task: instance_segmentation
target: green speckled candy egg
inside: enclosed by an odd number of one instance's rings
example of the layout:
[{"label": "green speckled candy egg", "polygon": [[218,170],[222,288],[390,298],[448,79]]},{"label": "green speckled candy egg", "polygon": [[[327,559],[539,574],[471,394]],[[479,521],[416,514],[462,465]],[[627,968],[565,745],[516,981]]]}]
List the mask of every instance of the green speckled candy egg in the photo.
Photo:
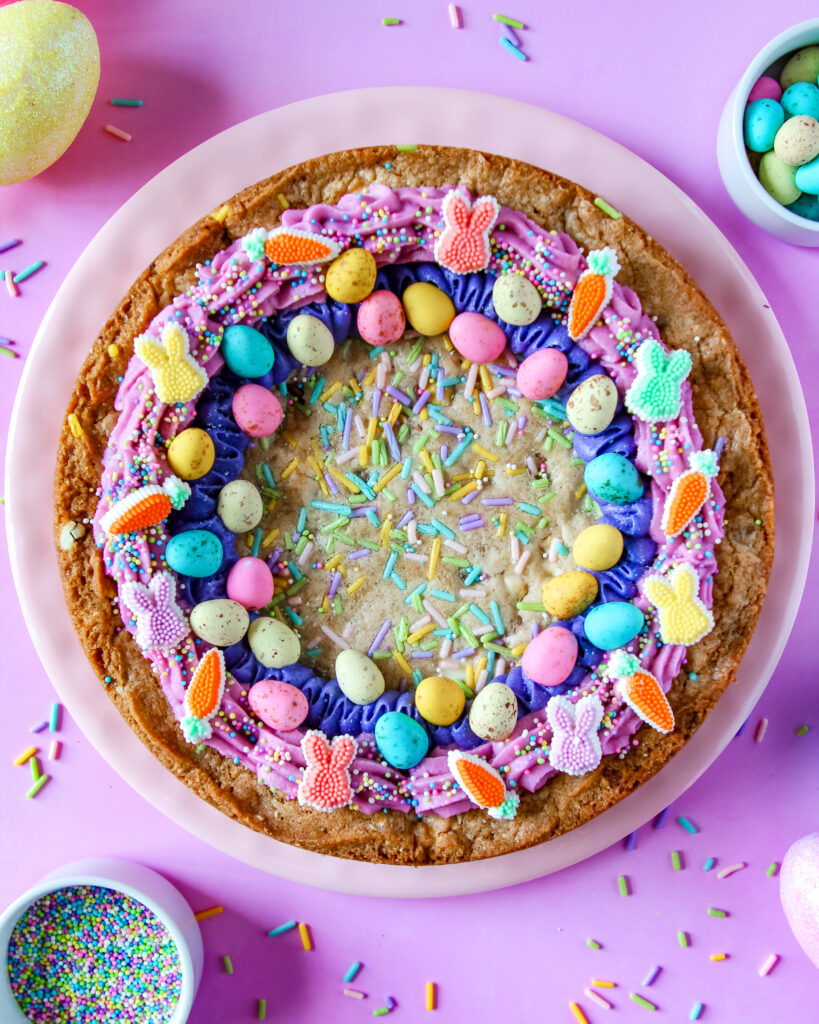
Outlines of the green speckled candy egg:
[{"label": "green speckled candy egg", "polygon": [[287,328],[286,339],[288,347],[293,357],[306,366],[320,366],[329,361],[334,351],[334,341],[332,333],[326,325],[316,317],[308,314],[299,314],[291,320]]},{"label": "green speckled candy egg", "polygon": [[374,661],[361,652],[351,649],[341,650],[336,659],[335,670],[339,687],[347,698],[357,705],[364,705],[372,703],[382,695],[385,689],[384,677]]},{"label": "green speckled candy egg", "polygon": [[260,493],[253,483],[247,480],[237,479],[226,484],[219,493],[217,511],[226,528],[236,534],[245,533],[255,528],[263,517],[263,503]]},{"label": "green speckled candy egg", "polygon": [[190,625],[194,633],[206,642],[218,647],[228,647],[242,640],[248,630],[249,618],[247,610],[238,602],[228,599],[214,599],[197,604],[190,613]]},{"label": "green speckled candy egg", "polygon": [[252,622],[248,631],[248,642],[253,653],[262,665],[269,668],[280,668],[296,663],[301,653],[300,639],[288,626],[276,619],[262,616]]},{"label": "green speckled candy egg", "polygon": [[534,322],[542,311],[542,300],[536,287],[529,279],[519,274],[507,273],[498,277],[493,287],[492,298],[495,311],[502,320],[510,325],[521,326],[528,325]]}]

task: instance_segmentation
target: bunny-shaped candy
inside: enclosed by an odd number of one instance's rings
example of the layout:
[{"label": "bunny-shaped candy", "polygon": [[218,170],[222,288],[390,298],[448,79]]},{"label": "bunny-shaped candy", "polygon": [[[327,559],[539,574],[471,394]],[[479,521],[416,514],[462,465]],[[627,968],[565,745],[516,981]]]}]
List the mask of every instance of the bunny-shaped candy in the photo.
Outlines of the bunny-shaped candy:
[{"label": "bunny-shaped candy", "polygon": [[339,736],[330,745],[323,731],[311,730],[302,738],[301,745],[306,762],[306,766],[298,787],[298,801],[303,806],[307,805],[321,811],[329,811],[348,805],[352,799],[349,767],[357,751],[356,739],[348,735]]},{"label": "bunny-shaped candy", "polygon": [[597,767],[602,757],[601,746],[597,731],[603,717],[603,707],[597,695],[587,695],[574,704],[566,697],[559,695],[551,698],[546,706],[546,716],[553,733],[549,754],[550,765],[556,770],[574,776],[583,775]]},{"label": "bunny-shaped candy", "polygon": [[168,404],[191,402],[208,383],[208,376],[190,354],[188,333],[178,324],[168,323],[162,328],[161,343],[147,333],[136,338],[135,350],[140,359],[149,367],[159,401]]},{"label": "bunny-shaped candy", "polygon": [[682,400],[681,385],[690,372],[692,363],[690,354],[682,348],[667,354],[657,339],[649,338],[641,345],[636,354],[637,376],[626,393],[625,404],[629,412],[643,421],[651,423],[672,420],[679,415]]},{"label": "bunny-shaped candy", "polygon": [[493,196],[480,196],[472,205],[453,189],[444,198],[441,206],[445,227],[435,245],[434,254],[438,263],[459,274],[480,271],[488,266],[490,255],[489,233],[499,214],[499,204]]},{"label": "bunny-shaped candy", "polygon": [[158,572],[151,577],[148,587],[136,581],[127,582],[122,586],[121,600],[137,618],[136,640],[143,650],[171,651],[188,636],[189,629],[188,624],[176,601],[176,581],[169,572]]},{"label": "bunny-shaped candy", "polygon": [[662,641],[666,644],[692,645],[710,632],[714,625],[713,615],[698,597],[698,575],[689,563],[677,564],[667,577],[653,575],[646,578],[643,585],[644,594],[656,608],[659,615],[659,630]]}]

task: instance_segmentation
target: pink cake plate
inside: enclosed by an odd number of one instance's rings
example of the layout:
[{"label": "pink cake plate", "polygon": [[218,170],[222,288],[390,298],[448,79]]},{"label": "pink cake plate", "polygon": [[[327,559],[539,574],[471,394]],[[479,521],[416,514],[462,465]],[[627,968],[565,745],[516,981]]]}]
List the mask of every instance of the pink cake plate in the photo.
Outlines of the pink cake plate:
[{"label": "pink cake plate", "polygon": [[[11,425],[5,494],[13,570],[24,614],[45,670],[88,739],[129,784],[171,819],[210,844],[266,872],[311,885],[356,894],[423,898],[483,891],[531,880],[585,859],[624,837],[681,795],[719,755],[762,694],[788,638],[805,583],[814,511],[813,467],[805,402],[786,341],[758,285],[733,248],[703,212],[660,172],[615,142],[565,117],[517,101],[462,90],[422,88],[378,88],[317,97],[264,113],[215,136],[169,166],[141,189],[103,226],[67,277],[43,320],[23,375]],[[357,863],[311,853],[271,840],[225,817],[179,782],[157,762],[122,720],[91,669],[71,625],[51,544],[52,475],[59,429],[73,383],[91,343],[113,308],[151,259],[196,219],[242,188],[294,163],[332,151],[377,144],[422,143],[471,147],[522,159],[577,181],[621,209],[657,238],[706,288],[731,331],[756,382],[769,440],[779,501],[776,514],[777,550],[768,595],[738,679],[685,748],[654,778],[603,815],[567,835],[526,851],[464,865],[414,868]]]}]

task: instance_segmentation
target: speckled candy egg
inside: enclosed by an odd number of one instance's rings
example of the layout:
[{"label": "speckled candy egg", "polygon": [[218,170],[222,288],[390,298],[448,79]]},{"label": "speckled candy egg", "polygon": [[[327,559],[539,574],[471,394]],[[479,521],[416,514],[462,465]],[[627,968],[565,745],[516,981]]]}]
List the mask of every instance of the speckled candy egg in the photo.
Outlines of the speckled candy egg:
[{"label": "speckled candy egg", "polygon": [[366,705],[375,701],[384,693],[385,687],[384,677],[375,662],[361,652],[351,649],[341,650],[335,661],[335,672],[340,689],[349,700],[358,705]]},{"label": "speckled candy egg", "polygon": [[440,289],[428,282],[415,282],[405,289],[402,300],[407,319],[412,328],[422,335],[430,337],[440,335],[448,329],[455,316],[455,307],[450,297]]},{"label": "speckled candy egg", "polygon": [[511,325],[520,326],[528,325],[534,322],[542,311],[542,300],[536,287],[529,279],[519,274],[505,273],[497,278],[492,291],[493,306],[500,319]]},{"label": "speckled candy egg", "polygon": [[482,364],[491,363],[501,355],[506,346],[506,335],[497,323],[480,313],[464,312],[455,317],[449,327],[450,340],[458,352],[473,363]]},{"label": "speckled candy egg", "polygon": [[800,166],[809,162],[819,155],[819,122],[816,118],[802,115],[790,118],[782,126],[777,133],[774,145],[774,151],[776,155],[783,163],[793,166]]},{"label": "speckled candy egg", "polygon": [[249,616],[245,607],[237,602],[229,599],[215,599],[198,603],[190,613],[190,626],[196,636],[217,647],[228,647],[241,641],[247,632],[249,624]]},{"label": "speckled candy egg", "polygon": [[780,75],[780,83],[782,88],[786,90],[796,82],[809,82],[816,83],[819,76],[819,46],[810,46],[801,49],[786,62]]},{"label": "speckled candy egg", "polygon": [[268,339],[257,330],[249,326],[240,324],[232,324],[225,329],[220,349],[221,354],[230,370],[239,377],[254,378],[262,377],[272,369],[275,358],[273,346]]},{"label": "speckled candy egg", "polygon": [[237,479],[225,485],[221,490],[218,497],[217,512],[226,528],[236,534],[249,532],[255,528],[263,517],[263,503],[260,493],[254,484],[247,480]]},{"label": "speckled candy egg", "polygon": [[566,416],[573,428],[583,435],[592,436],[599,434],[611,424],[615,414],[618,398],[618,393],[615,383],[605,374],[597,374],[581,382],[573,391],[566,404]]},{"label": "speckled candy egg", "polygon": [[375,260],[371,253],[364,249],[356,247],[347,250],[337,257],[326,270],[325,287],[329,297],[338,301],[350,304],[360,302],[372,292],[375,285],[377,269]]},{"label": "speckled candy egg", "polygon": [[263,722],[272,729],[284,732],[296,729],[306,720],[309,710],[309,703],[304,693],[296,687],[284,681],[269,679],[256,682],[248,691],[248,702],[255,715]]},{"label": "speckled candy egg", "polygon": [[427,677],[420,682],[415,691],[415,703],[418,711],[427,722],[437,726],[446,726],[455,722],[461,715],[465,706],[465,693],[455,680],[445,677]]},{"label": "speckled candy egg", "polygon": [[819,118],[819,89],[815,82],[797,82],[786,89],[781,99],[781,103],[787,119],[797,116],[809,116],[813,118]]},{"label": "speckled candy egg", "polygon": [[568,360],[564,353],[554,348],[545,348],[531,354],[522,361],[517,369],[516,381],[517,387],[525,397],[535,401],[548,399],[554,395],[564,383],[568,370]]},{"label": "speckled candy egg", "polygon": [[377,747],[383,758],[392,766],[399,769],[409,769],[418,765],[427,753],[429,746],[429,739],[425,728],[418,722],[401,712],[391,711],[382,715],[376,722],[374,733]]},{"label": "speckled candy egg", "polygon": [[815,221],[819,221],[819,197],[804,192],[794,203],[788,205],[788,209],[795,214]]},{"label": "speckled candy egg", "polygon": [[227,576],[226,589],[229,598],[238,602],[249,609],[258,609],[264,607],[273,599],[274,585],[272,573],[266,562],[259,558],[248,556],[238,560],[233,566]]},{"label": "speckled candy egg", "polygon": [[576,664],[578,652],[578,643],[574,634],[568,628],[557,626],[551,626],[541,632],[529,642],[523,654],[521,664],[526,675],[537,683],[549,687],[556,686],[564,682],[572,672]]},{"label": "speckled candy egg", "polygon": [[778,102],[768,99],[760,99],[754,101],[747,106],[744,115],[744,137],[746,146],[754,152],[763,153],[772,149],[777,132],[785,120],[784,110]]},{"label": "speckled candy egg", "polygon": [[[819,194],[819,156],[801,167],[795,169],[794,180],[794,185],[797,190],[813,195]],[[796,200],[791,198],[790,203]]]},{"label": "speckled candy egg", "polygon": [[596,457],[587,464],[584,473],[584,480],[589,491],[600,500],[620,505],[632,503],[642,496],[644,488],[636,468],[627,458],[616,453],[608,452]]},{"label": "speckled candy egg", "polygon": [[281,422],[283,413],[279,400],[271,391],[257,384],[245,384],[236,390],[232,402],[232,411],[237,424],[243,432],[253,437],[267,437],[274,433]]},{"label": "speckled candy egg", "polygon": [[780,204],[787,205],[795,201],[802,190],[796,183],[796,174],[803,169],[787,165],[778,158],[773,150],[762,154],[759,166],[758,175],[760,182],[768,193]]},{"label": "speckled candy egg", "polygon": [[785,914],[794,936],[810,959],[819,967],[819,833],[813,833],[799,839],[790,846],[785,855],[780,872],[780,897]]},{"label": "speckled candy egg", "polygon": [[604,571],[614,566],[621,558],[624,546],[622,533],[615,527],[608,524],[599,523],[582,530],[575,540],[572,551],[576,565],[581,568],[593,571]]},{"label": "speckled candy egg", "polygon": [[208,530],[189,530],[171,537],[165,549],[165,557],[169,567],[179,574],[199,578],[205,578],[217,572],[222,564],[223,556],[223,548],[219,536]]},{"label": "speckled candy egg", "polygon": [[387,290],[381,290],[371,293],[359,306],[357,317],[357,326],[359,334],[364,341],[373,346],[388,345],[400,339],[406,327],[406,319],[401,301],[395,294]]},{"label": "speckled candy egg", "polygon": [[29,0],[1,7],[0,16],[0,186],[23,181],[39,173],[59,158],[75,138],[89,113],[98,85],[100,70],[100,53],[94,29],[85,15],[70,5],[49,0]]},{"label": "speckled candy egg", "polygon": [[542,589],[542,601],[548,613],[559,619],[568,620],[584,611],[595,599],[598,593],[598,583],[595,577],[584,571],[572,570],[551,578],[544,583]]},{"label": "speckled candy egg", "polygon": [[497,742],[507,739],[513,731],[517,722],[518,709],[517,698],[510,687],[500,682],[493,682],[486,685],[474,698],[468,717],[469,725],[473,732],[482,739]]},{"label": "speckled candy egg", "polygon": [[167,456],[170,467],[177,476],[186,481],[196,480],[208,473],[213,466],[215,458],[215,449],[213,441],[207,432],[199,428],[187,428],[174,437],[168,449]]},{"label": "speckled candy egg", "polygon": [[251,623],[248,632],[248,640],[251,650],[261,664],[268,668],[281,668],[297,662],[301,652],[300,640],[296,633],[278,619],[261,616]]},{"label": "speckled candy egg", "polygon": [[601,650],[614,650],[629,643],[638,635],[644,624],[644,615],[637,606],[629,602],[612,601],[597,606],[589,612],[584,621],[584,630],[588,640]]},{"label": "speckled candy egg", "polygon": [[291,353],[298,361],[306,366],[319,366],[325,364],[332,357],[335,346],[333,335],[329,328],[317,317],[307,314],[299,314],[290,321],[286,334],[286,342]]}]

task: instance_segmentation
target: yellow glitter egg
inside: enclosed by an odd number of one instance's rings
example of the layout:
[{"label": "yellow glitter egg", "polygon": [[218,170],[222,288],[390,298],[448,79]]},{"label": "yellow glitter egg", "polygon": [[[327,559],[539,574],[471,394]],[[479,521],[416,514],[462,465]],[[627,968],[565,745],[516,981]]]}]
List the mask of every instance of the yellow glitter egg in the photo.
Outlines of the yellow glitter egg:
[{"label": "yellow glitter egg", "polygon": [[84,14],[68,4],[47,0],[22,0],[0,9],[0,186],[28,180],[48,167],[62,155],[77,135],[89,112],[98,86],[100,70],[99,47],[94,29]]},{"label": "yellow glitter egg", "polygon": [[445,677],[427,677],[420,682],[415,691],[415,703],[420,714],[428,722],[437,726],[450,725],[458,719],[464,710],[465,702],[465,693],[455,680]]},{"label": "yellow glitter egg", "polygon": [[374,290],[377,270],[374,257],[367,250],[360,248],[351,248],[340,255],[331,263],[326,273],[325,285],[328,296],[340,302],[351,303],[361,302]]}]

